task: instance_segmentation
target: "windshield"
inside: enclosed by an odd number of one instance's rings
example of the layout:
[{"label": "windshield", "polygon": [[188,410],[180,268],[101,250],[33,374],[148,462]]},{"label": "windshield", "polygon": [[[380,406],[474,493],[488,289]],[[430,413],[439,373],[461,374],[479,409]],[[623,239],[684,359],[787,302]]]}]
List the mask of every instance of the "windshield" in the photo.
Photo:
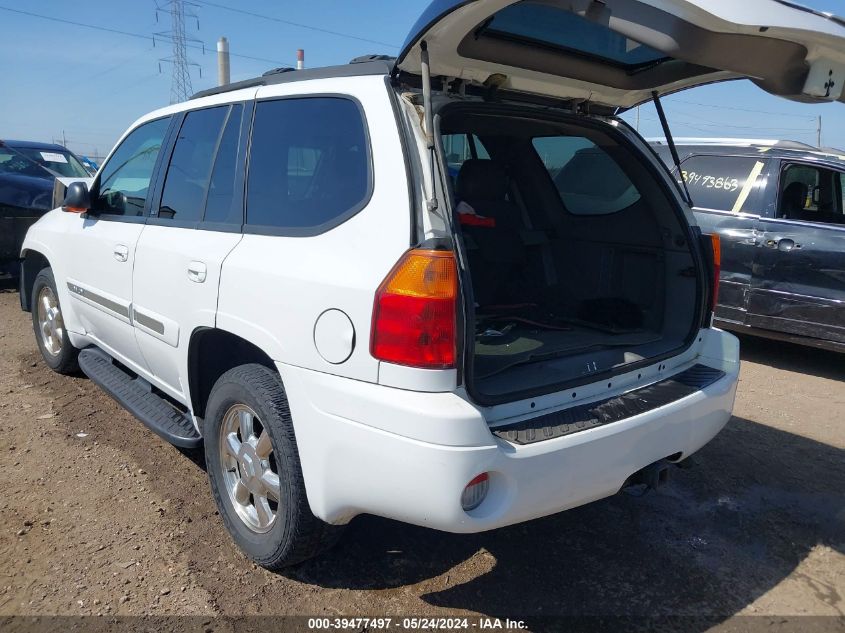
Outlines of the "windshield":
[{"label": "windshield", "polygon": [[48,170],[54,174],[62,177],[81,178],[87,178],[90,174],[76,157],[68,151],[54,150],[47,150],[28,148],[11,148],[15,151]]}]

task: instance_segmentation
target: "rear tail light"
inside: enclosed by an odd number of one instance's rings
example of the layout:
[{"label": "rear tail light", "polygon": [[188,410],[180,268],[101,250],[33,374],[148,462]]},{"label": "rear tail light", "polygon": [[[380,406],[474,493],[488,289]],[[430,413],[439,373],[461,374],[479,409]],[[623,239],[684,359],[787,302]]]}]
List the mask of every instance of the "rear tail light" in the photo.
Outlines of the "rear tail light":
[{"label": "rear tail light", "polygon": [[485,499],[489,489],[489,476],[486,472],[477,476],[470,481],[465,488],[461,496],[461,503],[464,511],[470,511],[478,507]]},{"label": "rear tail light", "polygon": [[453,252],[417,249],[413,249],[405,253],[378,289],[375,299],[371,343],[371,353],[376,359],[408,366],[431,369],[454,368],[456,355],[456,308],[458,292],[457,268]]},{"label": "rear tail light", "polygon": [[719,286],[721,263],[721,251],[720,236],[717,234],[711,234],[710,237],[712,248],[713,274],[711,293],[711,310],[715,311],[718,299]]}]

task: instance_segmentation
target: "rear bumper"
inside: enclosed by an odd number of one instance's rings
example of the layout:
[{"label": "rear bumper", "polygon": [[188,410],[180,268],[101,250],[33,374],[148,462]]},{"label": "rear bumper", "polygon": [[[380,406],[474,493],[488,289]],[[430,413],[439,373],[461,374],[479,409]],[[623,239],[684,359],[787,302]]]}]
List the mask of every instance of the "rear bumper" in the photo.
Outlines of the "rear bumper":
[{"label": "rear bumper", "polygon": [[[651,463],[678,453],[688,457],[715,436],[731,417],[740,363],[736,357],[709,363],[726,372],[723,378],[688,396],[651,411],[621,421],[558,438],[519,447],[491,435],[482,412],[455,394],[422,394],[366,384],[283,365],[279,366],[290,401],[311,511],[330,523],[344,523],[359,513],[367,513],[451,532],[467,533],[483,531],[548,515],[615,494],[632,474]],[[481,439],[470,445],[446,445],[407,437],[394,432],[404,421],[410,430],[428,422],[432,428],[447,428],[450,421],[465,440]],[[490,472],[490,491],[482,504],[468,514],[461,509],[460,496],[465,484],[482,472]],[[394,415],[393,431],[375,427],[362,420],[360,414],[369,410],[378,424],[380,417]],[[377,394],[369,407],[351,401],[358,397],[366,400]],[[338,414],[341,409],[358,414],[358,420]],[[346,405],[333,406],[337,398]],[[468,432],[475,425],[481,433]],[[735,337],[718,331],[719,337]],[[732,343],[722,349],[738,349]]]}]

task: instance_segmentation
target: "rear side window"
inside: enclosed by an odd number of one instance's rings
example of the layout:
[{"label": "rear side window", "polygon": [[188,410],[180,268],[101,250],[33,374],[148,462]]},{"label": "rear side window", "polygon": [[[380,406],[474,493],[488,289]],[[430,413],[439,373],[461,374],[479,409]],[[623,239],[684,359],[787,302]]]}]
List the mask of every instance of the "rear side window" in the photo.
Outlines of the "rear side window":
[{"label": "rear side window", "polygon": [[574,215],[603,215],[615,213],[631,206],[641,199],[640,193],[613,157],[606,151],[587,138],[578,136],[554,136],[533,138],[533,145],[549,174],[568,212]]},{"label": "rear side window", "polygon": [[238,155],[240,144],[240,134],[243,110],[243,104],[232,105],[218,148],[208,189],[204,219],[205,222],[232,224],[241,225],[243,212],[242,199],[235,193],[238,180]]},{"label": "rear side window", "polygon": [[178,135],[167,172],[158,214],[159,218],[191,222],[199,221],[202,217],[206,191],[219,138],[230,106],[217,107],[189,112],[185,117]]},{"label": "rear side window", "polygon": [[253,227],[271,229],[294,235],[312,235],[332,228],[358,211],[367,202],[371,189],[369,147],[362,113],[357,104],[350,99],[335,97],[313,97],[257,102],[252,135],[247,186],[247,224]]},{"label": "rear side window", "polygon": [[736,212],[745,211],[760,211],[752,208],[755,202],[751,197],[756,182],[766,164],[755,157],[715,156],[706,156],[702,155],[689,158],[681,164],[694,207]]}]

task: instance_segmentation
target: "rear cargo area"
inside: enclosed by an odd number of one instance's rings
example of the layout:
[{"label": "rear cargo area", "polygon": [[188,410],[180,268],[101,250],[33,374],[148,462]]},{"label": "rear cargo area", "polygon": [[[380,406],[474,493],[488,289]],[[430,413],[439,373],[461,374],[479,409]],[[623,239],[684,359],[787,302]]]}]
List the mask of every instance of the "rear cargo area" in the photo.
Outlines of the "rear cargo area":
[{"label": "rear cargo area", "polygon": [[440,123],[444,154],[452,184],[453,210],[472,291],[467,337],[472,355],[467,377],[472,391],[483,399],[498,400],[555,390],[558,386],[608,375],[627,366],[683,350],[697,324],[702,284],[689,243],[688,229],[674,199],[635,149],[609,124],[587,120],[551,120],[462,107],[444,111]]}]

